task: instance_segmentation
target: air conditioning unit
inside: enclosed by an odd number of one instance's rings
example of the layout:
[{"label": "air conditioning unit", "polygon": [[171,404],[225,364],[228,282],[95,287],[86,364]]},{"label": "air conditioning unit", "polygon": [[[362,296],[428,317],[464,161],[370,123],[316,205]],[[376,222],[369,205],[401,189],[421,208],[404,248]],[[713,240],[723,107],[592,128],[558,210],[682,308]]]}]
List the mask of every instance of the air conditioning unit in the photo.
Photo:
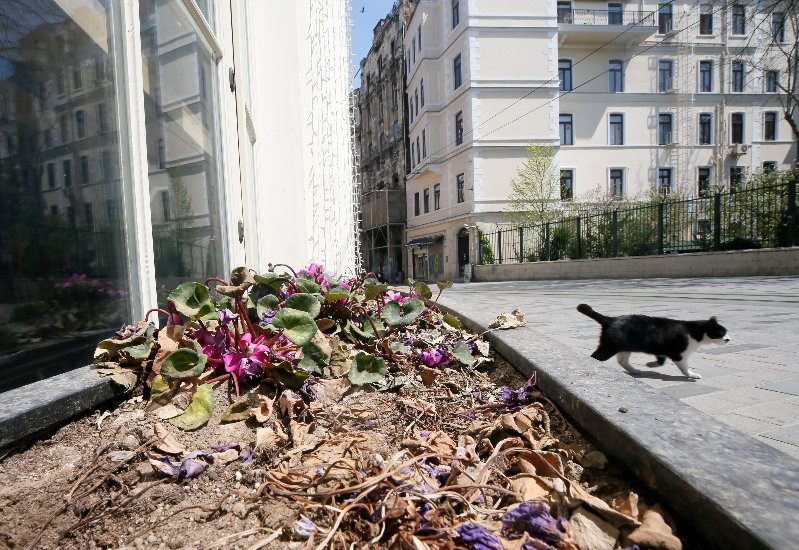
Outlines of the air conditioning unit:
[{"label": "air conditioning unit", "polygon": [[730,147],[730,155],[740,156],[746,154],[748,151],[750,146],[746,144],[735,144]]}]

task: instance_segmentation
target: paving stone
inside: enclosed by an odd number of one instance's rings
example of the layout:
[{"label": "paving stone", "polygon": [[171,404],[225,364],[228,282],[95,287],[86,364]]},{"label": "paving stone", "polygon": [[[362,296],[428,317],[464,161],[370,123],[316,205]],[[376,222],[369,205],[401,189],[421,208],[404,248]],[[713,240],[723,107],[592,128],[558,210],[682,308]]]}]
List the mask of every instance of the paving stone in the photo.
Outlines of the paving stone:
[{"label": "paving stone", "polygon": [[761,389],[765,389],[784,394],[799,396],[799,379],[793,377],[793,379],[771,382],[756,386]]},{"label": "paving stone", "polygon": [[673,385],[661,388],[661,392],[676,399],[681,399],[700,395],[720,392],[720,389],[707,386],[703,386],[695,383],[678,383]]},{"label": "paving stone", "polygon": [[745,379],[751,382],[753,381],[757,383],[756,387],[760,387],[766,389],[774,389],[760,383],[763,382],[775,382],[788,381],[792,379],[799,379],[799,375],[787,371],[771,368],[773,369],[767,369],[752,371],[740,372],[734,375]]},{"label": "paving stone", "polygon": [[725,355],[742,351],[759,349],[773,347],[768,345],[756,344],[743,344],[733,345],[729,344],[717,347],[709,347],[701,348],[696,352],[708,355]]},{"label": "paving stone", "polygon": [[[799,423],[799,403],[792,403],[784,400],[780,402],[763,404],[755,406],[734,409],[736,414],[780,425],[789,425]],[[723,413],[728,411],[719,411]]]},{"label": "paving stone", "polygon": [[775,428],[775,424],[751,418],[735,413],[726,413],[722,414],[714,415],[715,418],[736,429],[744,433],[752,435],[771,430]]},{"label": "paving stone", "polygon": [[725,392],[689,397],[681,401],[705,413],[713,415],[729,412],[738,409],[742,408],[741,404],[729,400],[724,398]]},{"label": "paving stone", "polygon": [[772,439],[797,446],[799,449],[799,424],[796,425],[780,428],[759,434],[763,437]]},{"label": "paving stone", "polygon": [[799,446],[794,445],[760,435],[754,436],[756,439],[797,459],[799,459]]}]

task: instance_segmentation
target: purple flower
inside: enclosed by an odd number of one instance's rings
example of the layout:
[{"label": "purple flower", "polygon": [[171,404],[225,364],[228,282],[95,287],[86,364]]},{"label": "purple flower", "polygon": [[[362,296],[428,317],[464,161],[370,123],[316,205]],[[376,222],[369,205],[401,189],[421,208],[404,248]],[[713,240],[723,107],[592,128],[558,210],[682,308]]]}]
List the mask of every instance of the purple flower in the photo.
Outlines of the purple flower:
[{"label": "purple flower", "polygon": [[503,550],[504,547],[499,539],[485,527],[475,524],[469,523],[458,526],[456,530],[465,544],[474,550]]},{"label": "purple flower", "polygon": [[172,462],[168,457],[155,455],[148,453],[148,458],[150,463],[155,469],[164,474],[170,476],[178,475],[181,467],[177,464]]},{"label": "purple flower", "polygon": [[262,319],[264,325],[266,325],[270,324],[275,315],[278,313],[278,310],[274,310],[266,309],[263,314]]},{"label": "purple flower", "polygon": [[169,314],[167,320],[167,326],[176,325],[182,325],[183,323],[179,315],[176,310],[174,302],[168,300],[167,307]]},{"label": "purple flower", "polygon": [[312,521],[306,517],[301,515],[299,520],[292,526],[292,533],[298,537],[303,538],[308,538],[318,531],[318,529]]},{"label": "purple flower", "polygon": [[565,518],[554,519],[546,505],[541,501],[527,501],[522,503],[517,507],[505,513],[501,519],[505,531],[524,532],[548,544],[556,544],[569,536],[570,525]]},{"label": "purple flower", "polygon": [[248,447],[247,447],[242,450],[240,454],[240,458],[243,463],[252,463],[254,458],[254,451]]},{"label": "purple flower", "polygon": [[534,401],[534,396],[532,395],[536,381],[536,373],[534,372],[532,376],[520,389],[515,391],[504,385],[496,394],[496,397],[505,404],[508,410],[515,411],[525,407]]},{"label": "purple flower", "polygon": [[419,357],[427,367],[431,367],[439,365],[445,365],[449,363],[449,355],[447,351],[439,348],[434,348],[429,351],[422,353]]},{"label": "purple flower", "polygon": [[224,309],[219,312],[219,321],[220,325],[226,325],[231,322],[239,318],[240,316],[239,314],[235,314],[231,311],[227,309]]},{"label": "purple flower", "polygon": [[230,449],[234,449],[237,451],[241,451],[241,446],[238,444],[230,444],[226,445],[210,445],[211,449],[217,452],[222,452],[226,451]]},{"label": "purple flower", "polygon": [[214,459],[212,455],[196,451],[188,454],[183,458],[178,475],[178,480],[195,477],[199,475],[207,469],[208,465],[213,463]]}]

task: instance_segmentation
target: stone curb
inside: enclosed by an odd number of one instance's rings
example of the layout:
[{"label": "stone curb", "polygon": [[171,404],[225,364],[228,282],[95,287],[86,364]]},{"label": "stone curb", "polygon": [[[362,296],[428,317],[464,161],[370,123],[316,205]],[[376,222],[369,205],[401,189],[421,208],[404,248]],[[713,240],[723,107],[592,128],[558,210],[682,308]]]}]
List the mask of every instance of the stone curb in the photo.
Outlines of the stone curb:
[{"label": "stone curb", "polygon": [[[621,462],[647,486],[657,493],[664,503],[712,547],[722,549],[765,549],[782,550],[799,547],[799,465],[795,459],[753,438],[734,430],[711,417],[636,380],[614,364],[604,364],[526,327],[490,332],[486,337],[499,353],[527,376],[537,373],[539,387],[584,434],[608,456]],[[455,315],[472,330],[482,333],[494,318],[454,300],[441,299],[438,304],[441,309]]]},{"label": "stone curb", "polygon": [[0,394],[0,448],[6,447],[38,431],[64,421],[83,411],[90,409],[122,392],[121,388],[112,383],[110,379],[97,374],[94,367],[87,366]]}]

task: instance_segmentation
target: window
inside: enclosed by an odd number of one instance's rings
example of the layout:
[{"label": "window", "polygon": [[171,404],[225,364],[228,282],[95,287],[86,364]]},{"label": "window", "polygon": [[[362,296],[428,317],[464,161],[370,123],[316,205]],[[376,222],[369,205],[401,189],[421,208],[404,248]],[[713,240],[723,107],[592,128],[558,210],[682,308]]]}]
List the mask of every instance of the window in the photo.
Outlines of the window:
[{"label": "window", "polygon": [[440,183],[434,185],[434,210],[439,210],[441,206],[440,204],[441,194],[441,187]]},{"label": "window", "polygon": [[93,208],[91,202],[87,202],[83,204],[84,208],[84,219],[85,227],[90,231],[94,231]]},{"label": "window", "polygon": [[408,103],[409,101],[409,106],[408,110],[409,114],[409,122],[413,122],[413,100],[412,96],[409,96]]},{"label": "window", "polygon": [[559,117],[560,141],[560,145],[573,145],[573,137],[572,114],[561,114]]},{"label": "window", "polygon": [[72,175],[71,160],[65,159],[62,163],[64,183],[64,187],[68,188],[72,186]]},{"label": "window", "polygon": [[461,55],[458,55],[454,60],[454,77],[453,75],[454,89],[459,88],[462,84],[461,61]]},{"label": "window", "polygon": [[76,127],[77,139],[84,139],[86,136],[86,127],[85,112],[82,110],[78,110],[76,113]]},{"label": "window", "polygon": [[776,93],[778,88],[779,80],[779,75],[778,71],[774,70],[766,71],[765,84],[765,93]]},{"label": "window", "polygon": [[457,183],[456,185],[457,193],[457,202],[461,203],[465,202],[465,178],[463,173],[457,175],[456,179]]},{"label": "window", "polygon": [[784,42],[785,38],[785,34],[784,13],[772,13],[772,17],[771,28],[773,41],[779,43]]},{"label": "window", "polygon": [[731,80],[731,92],[744,92],[744,66],[742,61],[735,61],[732,63]]},{"label": "window", "polygon": [[417,164],[421,163],[422,157],[421,152],[420,140],[420,136],[417,136],[416,141],[417,160]]},{"label": "window", "polygon": [[609,173],[610,177],[610,193],[616,197],[623,197],[624,193],[623,173],[623,169],[611,169]]},{"label": "window", "polygon": [[460,21],[459,4],[459,0],[452,0],[452,27],[453,29],[458,25]]},{"label": "window", "polygon": [[420,196],[419,192],[415,192],[414,195],[414,215],[419,217],[420,213]]},{"label": "window", "polygon": [[563,201],[568,201],[573,199],[573,170],[560,170],[560,177],[561,199]]},{"label": "window", "polygon": [[412,169],[415,168],[415,144],[413,143],[411,143],[411,167]]},{"label": "window", "polygon": [[701,92],[712,92],[712,61],[700,61],[699,90]]},{"label": "window", "polygon": [[619,60],[609,60],[609,69],[608,73],[609,77],[609,92],[614,93],[619,93],[624,91],[623,65],[623,61]]},{"label": "window", "polygon": [[572,17],[571,2],[565,1],[557,1],[557,23],[570,24],[572,23]]},{"label": "window", "polygon": [[78,90],[82,88],[82,77],[80,69],[78,69],[73,71],[72,76],[73,74],[73,90]]},{"label": "window", "polygon": [[673,62],[670,60],[659,60],[658,67],[658,92],[666,92],[672,90],[673,86]]},{"label": "window", "polygon": [[623,18],[623,11],[622,4],[618,3],[608,3],[608,24],[613,25],[621,25]]},{"label": "window", "polygon": [[698,167],[698,174],[697,189],[699,197],[706,197],[710,195],[710,167]]},{"label": "window", "polygon": [[95,80],[100,81],[105,79],[105,61],[103,55],[99,55],[94,58],[95,72]]},{"label": "window", "polygon": [[163,139],[159,139],[157,145],[158,149],[158,153],[159,169],[166,169],[166,161],[165,142]]},{"label": "window", "polygon": [[777,163],[774,161],[765,161],[762,165],[763,172],[764,174],[768,174],[776,170],[777,168]]},{"label": "window", "polygon": [[766,112],[764,115],[764,140],[771,141],[776,140],[776,123],[778,119],[776,112]]},{"label": "window", "polygon": [[392,58],[395,58],[396,56],[396,42],[395,40],[391,40],[390,45],[390,49]]},{"label": "window", "polygon": [[415,112],[418,117],[418,115],[420,110],[419,99],[419,95],[418,88],[415,92]]},{"label": "window", "polygon": [[101,163],[102,175],[105,180],[110,180],[114,178],[114,171],[112,163],[111,153],[108,151],[102,151],[101,156]]},{"label": "window", "polygon": [[423,200],[424,212],[425,214],[429,213],[429,197],[430,193],[429,192],[429,188],[425,188],[423,192]]},{"label": "window", "polygon": [[65,95],[65,80],[64,71],[60,68],[56,73],[56,85],[57,95],[61,96]]},{"label": "window", "polygon": [[168,191],[161,191],[162,212],[164,221],[170,221],[171,217],[171,207],[169,193]]},{"label": "window", "polygon": [[658,145],[667,145],[673,143],[672,136],[672,114],[659,114],[658,127]]},{"label": "window", "polygon": [[48,188],[51,189],[55,188],[56,184],[55,177],[55,167],[54,163],[48,163],[46,167],[47,172],[47,176]]},{"label": "window", "polygon": [[712,143],[712,115],[708,113],[699,113],[699,145],[708,145]]},{"label": "window", "polygon": [[60,130],[60,140],[62,145],[68,143],[69,139],[69,133],[67,115],[62,115],[59,120]]},{"label": "window", "polygon": [[392,81],[392,103],[394,107],[396,107],[398,103],[397,84],[395,80],[393,83]]},{"label": "window", "polygon": [[730,168],[730,191],[733,192],[743,183],[744,171],[744,167],[732,166]]},{"label": "window", "polygon": [[745,35],[745,7],[742,5],[734,5],[732,8],[732,35]]},{"label": "window", "polygon": [[560,59],[559,64],[560,90],[563,91],[572,91],[572,64],[571,60],[565,59]]},{"label": "window", "polygon": [[384,108],[382,95],[380,95],[378,100],[379,106],[379,119],[382,120],[384,115]]},{"label": "window", "polygon": [[671,168],[660,168],[658,171],[658,190],[660,194],[666,195],[670,193],[671,189]]},{"label": "window", "polygon": [[421,23],[417,30],[418,40],[419,51],[421,54],[422,46],[422,32]]},{"label": "window", "polygon": [[463,145],[463,133],[464,135],[463,126],[463,119],[462,112],[458,112],[455,116],[455,130],[456,146]]},{"label": "window", "polygon": [[14,155],[17,151],[17,149],[14,135],[9,134],[8,136],[7,134],[7,151],[9,155]]},{"label": "window", "polygon": [[420,84],[420,89],[421,107],[424,107],[425,103],[424,85],[424,81],[422,78]]},{"label": "window", "polygon": [[398,122],[395,122],[393,126],[393,139],[396,141],[400,140],[399,139],[399,127]]},{"label": "window", "polygon": [[415,64],[416,56],[416,39],[414,38],[411,43],[411,65]]},{"label": "window", "polygon": [[385,147],[385,138],[384,134],[381,134],[380,137],[380,146],[381,152]]},{"label": "window", "polygon": [[82,155],[80,158],[80,165],[81,183],[85,185],[90,183],[89,162],[89,157],[86,155]]},{"label": "window", "polygon": [[731,120],[730,124],[731,134],[730,142],[733,144],[743,144],[744,126],[744,117],[743,113],[731,113]]},{"label": "window", "polygon": [[54,146],[53,139],[53,135],[52,130],[51,128],[47,128],[44,132],[44,143],[46,148],[50,148]]},{"label": "window", "polygon": [[700,5],[699,28],[699,35],[713,35],[713,18],[712,7],[709,3]]},{"label": "window", "polygon": [[426,135],[425,129],[422,129],[421,139],[422,149],[422,158],[426,158],[427,157],[426,148]]},{"label": "window", "polygon": [[609,141],[611,145],[623,145],[624,141],[623,136],[623,114],[609,114],[610,133],[610,137]]},{"label": "window", "polygon": [[672,6],[669,2],[669,4],[660,4],[658,11],[658,34],[666,34],[672,30]]},{"label": "window", "polygon": [[108,121],[107,106],[103,102],[98,105],[98,132],[103,133],[108,131]]}]

